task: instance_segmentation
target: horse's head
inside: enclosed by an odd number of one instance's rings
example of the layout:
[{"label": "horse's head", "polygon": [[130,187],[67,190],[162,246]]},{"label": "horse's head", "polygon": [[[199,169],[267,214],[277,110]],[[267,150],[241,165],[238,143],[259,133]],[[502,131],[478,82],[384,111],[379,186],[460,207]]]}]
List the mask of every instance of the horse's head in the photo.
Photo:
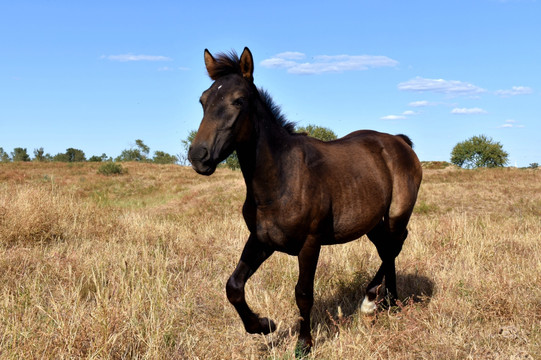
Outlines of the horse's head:
[{"label": "horse's head", "polygon": [[204,91],[200,99],[204,113],[200,126],[188,152],[188,157],[194,169],[199,173],[205,175],[211,175],[215,170],[217,165],[233,152],[235,145],[246,140],[250,133],[249,112],[250,114],[256,90],[253,84],[253,58],[249,49],[245,48],[240,58],[233,53],[229,56],[222,54],[215,59],[207,49],[204,54],[205,64],[209,75],[214,82],[210,88]]}]

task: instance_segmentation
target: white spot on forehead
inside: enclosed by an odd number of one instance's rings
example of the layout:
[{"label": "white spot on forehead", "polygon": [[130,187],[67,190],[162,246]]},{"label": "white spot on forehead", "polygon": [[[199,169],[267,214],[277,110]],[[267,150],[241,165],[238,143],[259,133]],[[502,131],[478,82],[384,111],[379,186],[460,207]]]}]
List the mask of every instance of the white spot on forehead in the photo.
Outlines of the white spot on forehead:
[{"label": "white spot on forehead", "polygon": [[223,85],[219,85],[221,86],[218,86],[218,90],[220,90],[221,89]]}]

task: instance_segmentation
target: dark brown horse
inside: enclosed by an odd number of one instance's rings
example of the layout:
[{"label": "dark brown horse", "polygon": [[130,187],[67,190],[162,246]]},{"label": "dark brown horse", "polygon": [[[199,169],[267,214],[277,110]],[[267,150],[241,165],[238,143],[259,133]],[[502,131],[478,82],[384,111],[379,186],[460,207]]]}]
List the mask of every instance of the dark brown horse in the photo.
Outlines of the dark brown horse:
[{"label": "dark brown horse", "polygon": [[206,49],[204,55],[207,71],[214,83],[199,98],[205,114],[189,151],[189,159],[197,173],[210,176],[219,164],[236,149],[246,185],[246,198],[243,208],[243,215],[250,233],[238,264],[226,285],[227,297],[238,312],[248,332],[268,334],[277,328],[272,320],[260,317],[252,311],[245,301],[245,282],[275,250],[298,256],[299,277],[294,291],[301,316],[298,346],[305,350],[311,348],[310,314],[313,303],[313,282],[321,246],[348,242],[365,235],[375,244],[382,263],[374,278],[367,287],[361,310],[364,314],[375,311],[378,290],[385,276],[385,287],[390,300],[397,299],[395,259],[400,252],[408,233],[406,228],[416,200],[422,176],[421,166],[408,137],[364,130],[355,132],[335,141],[324,142],[308,136],[296,134],[293,125],[285,120],[266,92],[257,89],[253,80],[253,58],[249,49],[245,48],[240,58],[234,53],[215,57]]}]

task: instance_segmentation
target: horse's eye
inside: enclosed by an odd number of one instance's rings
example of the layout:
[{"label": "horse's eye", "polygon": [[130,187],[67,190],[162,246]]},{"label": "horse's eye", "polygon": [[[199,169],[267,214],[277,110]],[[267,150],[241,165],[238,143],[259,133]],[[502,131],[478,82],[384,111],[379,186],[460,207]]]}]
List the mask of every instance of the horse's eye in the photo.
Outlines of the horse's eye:
[{"label": "horse's eye", "polygon": [[233,105],[235,106],[240,107],[244,104],[245,100],[245,99],[241,97],[242,98],[239,98],[233,101]]}]

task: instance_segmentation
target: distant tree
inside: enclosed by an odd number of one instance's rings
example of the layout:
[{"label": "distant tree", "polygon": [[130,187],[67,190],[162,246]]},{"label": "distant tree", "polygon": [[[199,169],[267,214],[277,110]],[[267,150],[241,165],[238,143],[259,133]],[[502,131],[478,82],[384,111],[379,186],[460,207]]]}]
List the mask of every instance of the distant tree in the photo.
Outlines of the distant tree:
[{"label": "distant tree", "polygon": [[27,149],[18,147],[19,148],[15,148],[14,151],[10,154],[13,156],[11,156],[14,162],[22,161],[25,162],[30,161],[30,157],[27,152]]},{"label": "distant tree", "polygon": [[138,161],[142,162],[148,160],[148,156],[150,149],[147,145],[145,145],[141,139],[137,139],[135,145],[130,149],[123,150],[120,156],[115,159],[117,161]]},{"label": "distant tree", "polygon": [[233,170],[239,170],[240,168],[240,163],[236,151],[232,151],[234,152],[225,160],[226,167],[227,167]]},{"label": "distant tree", "polygon": [[296,129],[296,132],[301,133],[305,133],[309,136],[316,138],[323,141],[329,141],[337,139],[337,136],[331,129],[311,124],[304,127],[300,127]]},{"label": "distant tree", "polygon": [[81,150],[72,148],[68,148],[66,151],[66,153],[69,159],[69,162],[82,162],[86,161],[86,158],[84,152]]},{"label": "distant tree", "polygon": [[183,149],[183,153],[179,154],[178,158],[180,163],[183,165],[187,165],[189,163],[188,158],[188,152],[191,145],[197,133],[197,131],[195,130],[191,130],[188,135],[186,139],[182,140],[181,141]]},{"label": "distant tree", "polygon": [[535,162],[534,163],[530,163],[529,166],[529,168],[533,169],[537,169],[539,166],[539,164]]},{"label": "distant tree", "polygon": [[57,162],[69,162],[70,158],[69,158],[68,154],[64,153],[58,153],[52,157],[52,161]]},{"label": "distant tree", "polygon": [[162,151],[155,151],[153,159],[153,162],[159,164],[173,164],[177,162],[178,160],[176,156],[172,155],[169,154]]},{"label": "distant tree", "polygon": [[7,154],[1,146],[0,148],[0,162],[10,162],[11,159],[10,158],[8,152]]},{"label": "distant tree", "polygon": [[451,163],[461,167],[469,168],[490,167],[502,167],[508,163],[508,153],[503,150],[503,146],[499,143],[484,135],[478,135],[457,144],[453,149],[451,153]]},{"label": "distant tree", "polygon": [[90,162],[104,162],[108,160],[108,158],[106,154],[104,152],[101,156],[97,156],[95,155],[91,156],[88,160]]},{"label": "distant tree", "polygon": [[115,157],[115,161],[127,162],[128,161],[141,161],[144,159],[142,155],[139,150],[135,149],[126,149],[121,152],[121,153],[116,159]]},{"label": "distant tree", "polygon": [[150,151],[150,148],[146,145],[144,144],[142,140],[138,139],[134,142],[136,142],[136,146],[140,149],[143,154],[148,155]]},{"label": "distant tree", "polygon": [[42,147],[38,149],[34,149],[34,156],[33,161],[42,162],[47,161],[46,155],[45,155],[43,147]]},{"label": "distant tree", "polygon": [[58,162],[82,162],[86,161],[85,153],[81,150],[73,148],[68,148],[65,153],[59,153],[52,157],[52,160]]}]

